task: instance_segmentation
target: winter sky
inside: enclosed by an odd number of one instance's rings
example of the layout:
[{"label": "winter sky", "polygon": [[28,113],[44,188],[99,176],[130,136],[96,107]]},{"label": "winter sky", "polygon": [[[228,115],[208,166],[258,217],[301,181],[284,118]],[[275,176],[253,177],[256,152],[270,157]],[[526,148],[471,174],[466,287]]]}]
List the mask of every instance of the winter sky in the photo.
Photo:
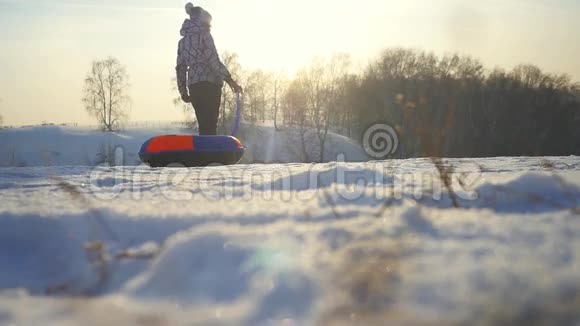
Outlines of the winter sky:
[{"label": "winter sky", "polygon": [[[332,0],[205,0],[196,2],[214,15],[213,32],[219,51],[237,51],[243,67],[283,70],[290,74],[317,55],[328,56],[337,52],[348,52],[362,64],[379,53],[382,48],[399,46],[425,49],[439,54],[457,52],[468,54],[481,59],[488,67],[500,66],[510,68],[519,63],[534,63],[551,72],[569,74],[580,81],[580,44],[578,40],[580,4],[577,0],[496,0],[476,1],[454,0],[362,0],[358,1]],[[6,124],[20,125],[47,122],[90,122],[80,100],[83,80],[92,60],[113,55],[126,65],[131,76],[132,120],[178,120],[183,114],[172,105],[171,79],[174,74],[176,49],[181,23],[185,17],[182,0],[0,0],[0,112]]]}]

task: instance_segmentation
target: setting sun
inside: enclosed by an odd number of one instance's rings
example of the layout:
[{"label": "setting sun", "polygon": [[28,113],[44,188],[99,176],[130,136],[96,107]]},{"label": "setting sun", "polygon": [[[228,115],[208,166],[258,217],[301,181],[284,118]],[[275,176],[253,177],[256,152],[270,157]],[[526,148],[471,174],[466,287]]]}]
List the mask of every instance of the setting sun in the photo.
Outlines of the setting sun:
[{"label": "setting sun", "polygon": [[[518,0],[475,2],[452,0],[435,1],[415,0],[405,2],[369,0],[356,2],[323,0],[270,1],[266,0],[230,1],[215,1],[205,0],[196,2],[213,15],[213,34],[219,51],[237,52],[244,68],[283,72],[290,75],[316,57],[328,57],[336,53],[349,53],[357,67],[363,67],[384,49],[395,47],[415,48],[442,54],[457,52],[479,58],[489,67],[499,66],[509,69],[520,63],[534,63],[551,72],[568,74],[580,80],[580,47],[576,35],[580,25],[575,17],[580,5],[573,1],[522,1]],[[126,65],[130,77],[132,105],[131,116],[133,120],[173,120],[181,118],[181,113],[172,106],[172,89],[179,28],[186,16],[183,10],[184,1],[110,1],[87,1],[62,0],[30,1],[0,0],[0,41],[2,45],[0,56],[0,108],[6,124],[18,125],[44,122],[70,122],[87,123],[89,118],[82,108],[80,100],[81,84],[92,61],[113,55]]]}]

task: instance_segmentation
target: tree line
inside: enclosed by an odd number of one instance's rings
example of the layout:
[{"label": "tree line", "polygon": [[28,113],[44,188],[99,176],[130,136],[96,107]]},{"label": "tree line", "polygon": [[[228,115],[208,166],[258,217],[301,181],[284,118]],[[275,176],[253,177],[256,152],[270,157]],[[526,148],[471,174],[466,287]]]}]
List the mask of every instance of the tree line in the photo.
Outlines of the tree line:
[{"label": "tree line", "polygon": [[[244,81],[245,89],[243,114],[246,122],[255,123],[274,120],[276,128],[291,127],[312,130],[323,154],[327,134],[331,130],[362,142],[362,136],[368,127],[377,123],[386,123],[396,130],[399,140],[398,151],[390,158],[435,157],[470,157],[562,155],[580,154],[580,86],[567,75],[550,74],[533,65],[520,65],[508,71],[499,68],[486,69],[480,61],[469,56],[455,55],[438,56],[425,51],[398,48],[386,50],[363,70],[355,71],[348,55],[338,54],[326,59],[317,58],[290,78],[280,73],[242,69],[235,54],[227,53],[222,56],[237,78]],[[222,126],[229,127],[234,115],[234,96],[226,89],[222,103]]]},{"label": "tree line", "polygon": [[[520,65],[509,71],[498,68],[488,69],[477,59],[457,54],[440,56],[421,50],[397,48],[386,50],[364,68],[355,69],[348,54],[337,54],[329,58],[317,58],[290,77],[282,72],[243,69],[236,53],[224,53],[221,58],[236,80],[241,80],[244,87],[243,106],[243,119],[248,127],[265,122],[273,122],[275,128],[298,130],[303,146],[314,141],[320,150],[319,157],[311,160],[322,160],[329,132],[339,133],[362,143],[365,131],[374,124],[383,123],[393,127],[398,137],[398,150],[389,158],[440,157],[556,156],[580,154],[580,85],[566,75],[550,74],[533,65]],[[130,101],[127,95],[129,73],[115,57],[95,62],[86,77],[83,98],[86,110],[95,117],[104,130],[115,130],[127,116],[126,109]],[[235,96],[226,86],[223,91],[219,125],[224,133],[231,128],[235,114]],[[174,104],[182,108],[190,126],[193,120],[192,109],[176,97]]]}]

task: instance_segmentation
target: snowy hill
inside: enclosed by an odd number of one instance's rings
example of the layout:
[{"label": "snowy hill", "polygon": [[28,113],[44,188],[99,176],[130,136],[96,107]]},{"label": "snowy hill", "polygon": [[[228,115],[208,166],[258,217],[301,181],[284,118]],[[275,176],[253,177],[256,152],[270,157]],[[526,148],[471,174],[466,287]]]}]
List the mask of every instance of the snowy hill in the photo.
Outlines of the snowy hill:
[{"label": "snowy hill", "polygon": [[[132,128],[119,133],[108,133],[81,128],[54,126],[43,126],[0,130],[0,166],[94,166],[105,162],[116,163],[115,165],[133,166],[141,164],[137,153],[144,142],[154,136],[166,134],[188,134],[192,131],[168,125],[164,128]],[[239,137],[247,148],[247,152],[241,163],[287,163],[319,161],[318,141],[313,131],[308,132],[305,136],[307,144],[303,150],[299,131],[294,129],[275,131],[273,127],[265,126],[243,127]],[[335,161],[339,154],[343,154],[346,161],[360,162],[367,160],[367,156],[357,143],[345,137],[331,133],[328,137],[324,161]]]},{"label": "snowy hill", "polygon": [[0,325],[466,325],[475,323],[485,325],[547,324],[576,325],[580,322],[580,158],[574,157],[558,158],[500,158],[449,161],[457,170],[452,186],[462,208],[452,208],[449,192],[443,187],[430,161],[421,159],[364,163],[242,165],[197,169],[152,169],[145,167],[54,167],[0,168]]}]

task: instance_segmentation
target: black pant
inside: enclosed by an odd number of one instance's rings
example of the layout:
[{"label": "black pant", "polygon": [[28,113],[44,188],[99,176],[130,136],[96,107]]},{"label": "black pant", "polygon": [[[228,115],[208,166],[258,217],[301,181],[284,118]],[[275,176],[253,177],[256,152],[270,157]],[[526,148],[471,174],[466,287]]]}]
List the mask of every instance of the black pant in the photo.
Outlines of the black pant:
[{"label": "black pant", "polygon": [[189,90],[191,101],[195,111],[199,127],[199,135],[217,135],[217,125],[219,114],[219,110],[221,103],[222,85],[205,81],[190,85]]}]

